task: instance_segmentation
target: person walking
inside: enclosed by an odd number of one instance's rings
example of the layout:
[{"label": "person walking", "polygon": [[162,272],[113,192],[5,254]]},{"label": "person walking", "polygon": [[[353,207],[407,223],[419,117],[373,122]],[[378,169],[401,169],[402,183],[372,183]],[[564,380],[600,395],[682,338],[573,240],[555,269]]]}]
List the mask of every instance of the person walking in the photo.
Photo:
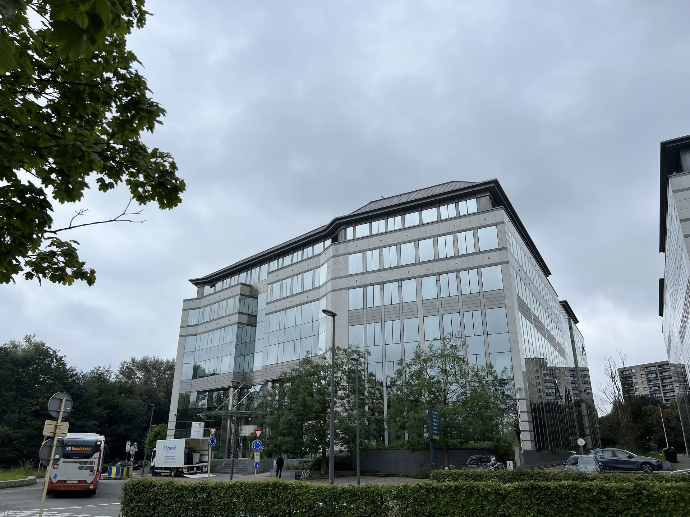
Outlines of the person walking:
[{"label": "person walking", "polygon": [[282,471],[284,464],[284,460],[281,455],[279,455],[276,461],[276,474],[278,478],[282,478]]}]

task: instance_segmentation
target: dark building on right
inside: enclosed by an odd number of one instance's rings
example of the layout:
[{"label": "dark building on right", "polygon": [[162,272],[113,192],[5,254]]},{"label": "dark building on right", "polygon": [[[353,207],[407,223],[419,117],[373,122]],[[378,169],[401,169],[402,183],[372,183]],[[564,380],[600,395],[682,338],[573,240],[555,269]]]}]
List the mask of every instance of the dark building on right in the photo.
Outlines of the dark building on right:
[{"label": "dark building on right", "polygon": [[690,364],[690,330],[687,325],[690,314],[690,262],[688,248],[690,241],[690,135],[661,142],[660,147],[660,218],[659,251],[665,255],[664,277],[659,280],[659,314],[663,319],[662,328],[669,364],[680,365],[681,375],[685,376],[684,387],[676,393],[686,443],[690,442],[690,402],[687,389]]}]

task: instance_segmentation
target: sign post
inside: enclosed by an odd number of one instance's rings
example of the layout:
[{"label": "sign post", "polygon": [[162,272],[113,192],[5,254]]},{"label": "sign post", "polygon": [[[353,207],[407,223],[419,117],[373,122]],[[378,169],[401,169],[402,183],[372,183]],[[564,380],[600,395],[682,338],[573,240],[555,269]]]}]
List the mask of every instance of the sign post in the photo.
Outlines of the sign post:
[{"label": "sign post", "polygon": [[586,443],[584,439],[582,438],[578,438],[577,443],[580,447],[581,451],[581,454],[583,454],[583,447],[585,444]]},{"label": "sign post", "polygon": [[216,440],[215,436],[216,428],[210,428],[209,448],[208,451],[208,466],[207,470],[208,474],[208,481],[210,481],[211,473],[211,447],[215,446],[216,444]]},{"label": "sign post", "polygon": [[[53,438],[51,450],[45,477],[41,504],[38,517],[42,517],[46,499],[48,486],[50,480],[57,481],[57,474],[53,476],[52,472],[56,454],[56,448],[58,444],[58,437],[64,429],[65,436],[67,429],[62,424],[62,418],[68,414],[72,408],[72,398],[66,393],[57,393],[48,401],[48,411],[53,417],[57,417],[54,434],[50,434]],[[52,432],[52,429],[44,429],[44,431]]]},{"label": "sign post", "polygon": [[438,410],[433,408],[428,409],[429,419],[429,434],[430,444],[431,466],[432,472],[435,468],[433,444],[433,440],[440,437],[439,422],[439,417]]}]

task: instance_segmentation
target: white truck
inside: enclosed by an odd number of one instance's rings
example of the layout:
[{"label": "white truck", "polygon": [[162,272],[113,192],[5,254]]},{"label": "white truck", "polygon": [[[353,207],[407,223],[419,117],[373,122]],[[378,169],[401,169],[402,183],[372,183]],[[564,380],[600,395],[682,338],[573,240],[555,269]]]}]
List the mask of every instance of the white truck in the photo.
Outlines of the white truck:
[{"label": "white truck", "polygon": [[182,476],[189,474],[198,474],[207,473],[209,468],[208,445],[208,438],[200,439],[186,438],[188,439],[175,439],[157,440],[151,463],[151,474],[154,476],[159,475]]}]

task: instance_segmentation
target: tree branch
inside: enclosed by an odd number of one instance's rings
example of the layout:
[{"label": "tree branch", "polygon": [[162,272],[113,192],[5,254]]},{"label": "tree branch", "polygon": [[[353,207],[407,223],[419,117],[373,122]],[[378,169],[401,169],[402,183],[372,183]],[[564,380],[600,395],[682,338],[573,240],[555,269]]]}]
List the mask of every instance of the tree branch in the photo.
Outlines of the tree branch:
[{"label": "tree branch", "polygon": [[97,221],[74,225],[73,223],[76,218],[84,214],[89,209],[81,209],[75,212],[75,214],[70,221],[69,225],[67,227],[45,231],[49,234],[56,234],[65,231],[82,227],[117,222],[143,223],[146,220],[141,220],[123,219],[123,217],[128,216],[140,215],[143,211],[143,209],[133,212],[127,212],[133,199],[131,196],[123,212],[115,217],[107,220]]}]

